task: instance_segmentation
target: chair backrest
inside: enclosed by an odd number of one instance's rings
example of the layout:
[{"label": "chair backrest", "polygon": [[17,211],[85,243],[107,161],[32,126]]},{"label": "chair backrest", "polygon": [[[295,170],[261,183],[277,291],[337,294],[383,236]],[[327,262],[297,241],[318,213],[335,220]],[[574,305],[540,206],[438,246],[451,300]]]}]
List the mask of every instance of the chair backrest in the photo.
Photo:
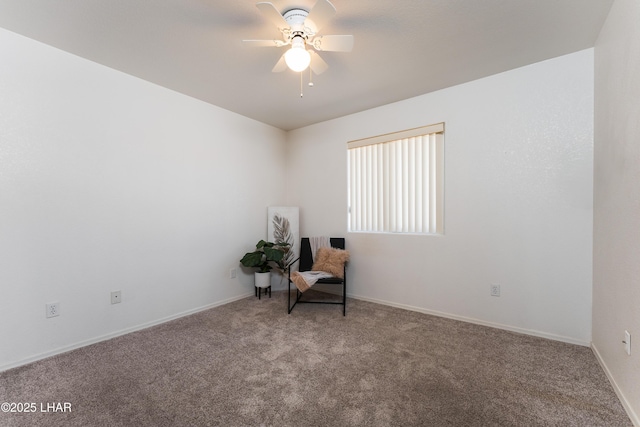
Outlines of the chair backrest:
[{"label": "chair backrest", "polygon": [[[308,237],[304,237],[301,239],[300,256],[299,267],[299,271],[308,271],[312,269],[313,263],[312,253],[311,249],[310,240]],[[341,249],[345,249],[345,238],[330,238],[330,245],[335,248]]]}]

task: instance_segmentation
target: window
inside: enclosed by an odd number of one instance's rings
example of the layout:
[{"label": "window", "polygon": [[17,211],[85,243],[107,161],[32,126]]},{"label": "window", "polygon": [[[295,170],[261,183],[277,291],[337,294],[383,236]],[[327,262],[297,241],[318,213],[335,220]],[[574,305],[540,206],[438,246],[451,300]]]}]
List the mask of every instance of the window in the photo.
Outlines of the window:
[{"label": "window", "polygon": [[444,123],[348,142],[349,216],[349,232],[427,233],[434,234],[443,232]]}]

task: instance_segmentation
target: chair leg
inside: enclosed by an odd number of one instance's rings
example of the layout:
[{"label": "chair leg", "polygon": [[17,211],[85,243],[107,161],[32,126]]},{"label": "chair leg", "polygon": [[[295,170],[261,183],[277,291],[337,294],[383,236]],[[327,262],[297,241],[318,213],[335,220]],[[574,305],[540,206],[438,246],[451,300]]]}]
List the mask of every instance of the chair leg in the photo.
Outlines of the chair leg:
[{"label": "chair leg", "polygon": [[346,316],[346,282],[343,282],[343,316]]}]

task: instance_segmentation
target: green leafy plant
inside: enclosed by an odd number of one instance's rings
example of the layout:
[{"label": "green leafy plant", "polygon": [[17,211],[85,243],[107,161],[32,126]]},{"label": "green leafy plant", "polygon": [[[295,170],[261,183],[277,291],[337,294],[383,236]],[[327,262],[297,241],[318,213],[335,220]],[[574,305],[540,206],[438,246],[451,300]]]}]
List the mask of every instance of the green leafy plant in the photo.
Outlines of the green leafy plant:
[{"label": "green leafy plant", "polygon": [[287,252],[289,251],[290,244],[285,242],[275,243],[261,240],[257,243],[255,251],[246,253],[240,261],[243,266],[253,268],[258,268],[260,273],[270,272],[273,267],[272,263],[280,268],[284,268],[283,261]]},{"label": "green leafy plant", "polygon": [[[294,237],[291,231],[291,225],[289,219],[278,213],[274,215],[272,222],[273,228],[273,238],[276,243],[283,242],[287,242],[292,248],[294,240]],[[283,274],[287,267],[294,262],[295,253],[291,250],[287,250],[282,261],[278,263],[278,270]]]}]

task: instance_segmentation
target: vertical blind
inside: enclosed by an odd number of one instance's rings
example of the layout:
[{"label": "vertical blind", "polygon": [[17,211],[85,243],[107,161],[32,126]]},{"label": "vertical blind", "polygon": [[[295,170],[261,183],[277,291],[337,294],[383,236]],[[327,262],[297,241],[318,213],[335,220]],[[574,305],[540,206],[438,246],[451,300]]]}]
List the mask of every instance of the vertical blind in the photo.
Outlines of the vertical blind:
[{"label": "vertical blind", "polygon": [[354,141],[348,142],[349,196],[349,231],[413,233],[442,233],[442,224],[444,124],[440,124]]}]

